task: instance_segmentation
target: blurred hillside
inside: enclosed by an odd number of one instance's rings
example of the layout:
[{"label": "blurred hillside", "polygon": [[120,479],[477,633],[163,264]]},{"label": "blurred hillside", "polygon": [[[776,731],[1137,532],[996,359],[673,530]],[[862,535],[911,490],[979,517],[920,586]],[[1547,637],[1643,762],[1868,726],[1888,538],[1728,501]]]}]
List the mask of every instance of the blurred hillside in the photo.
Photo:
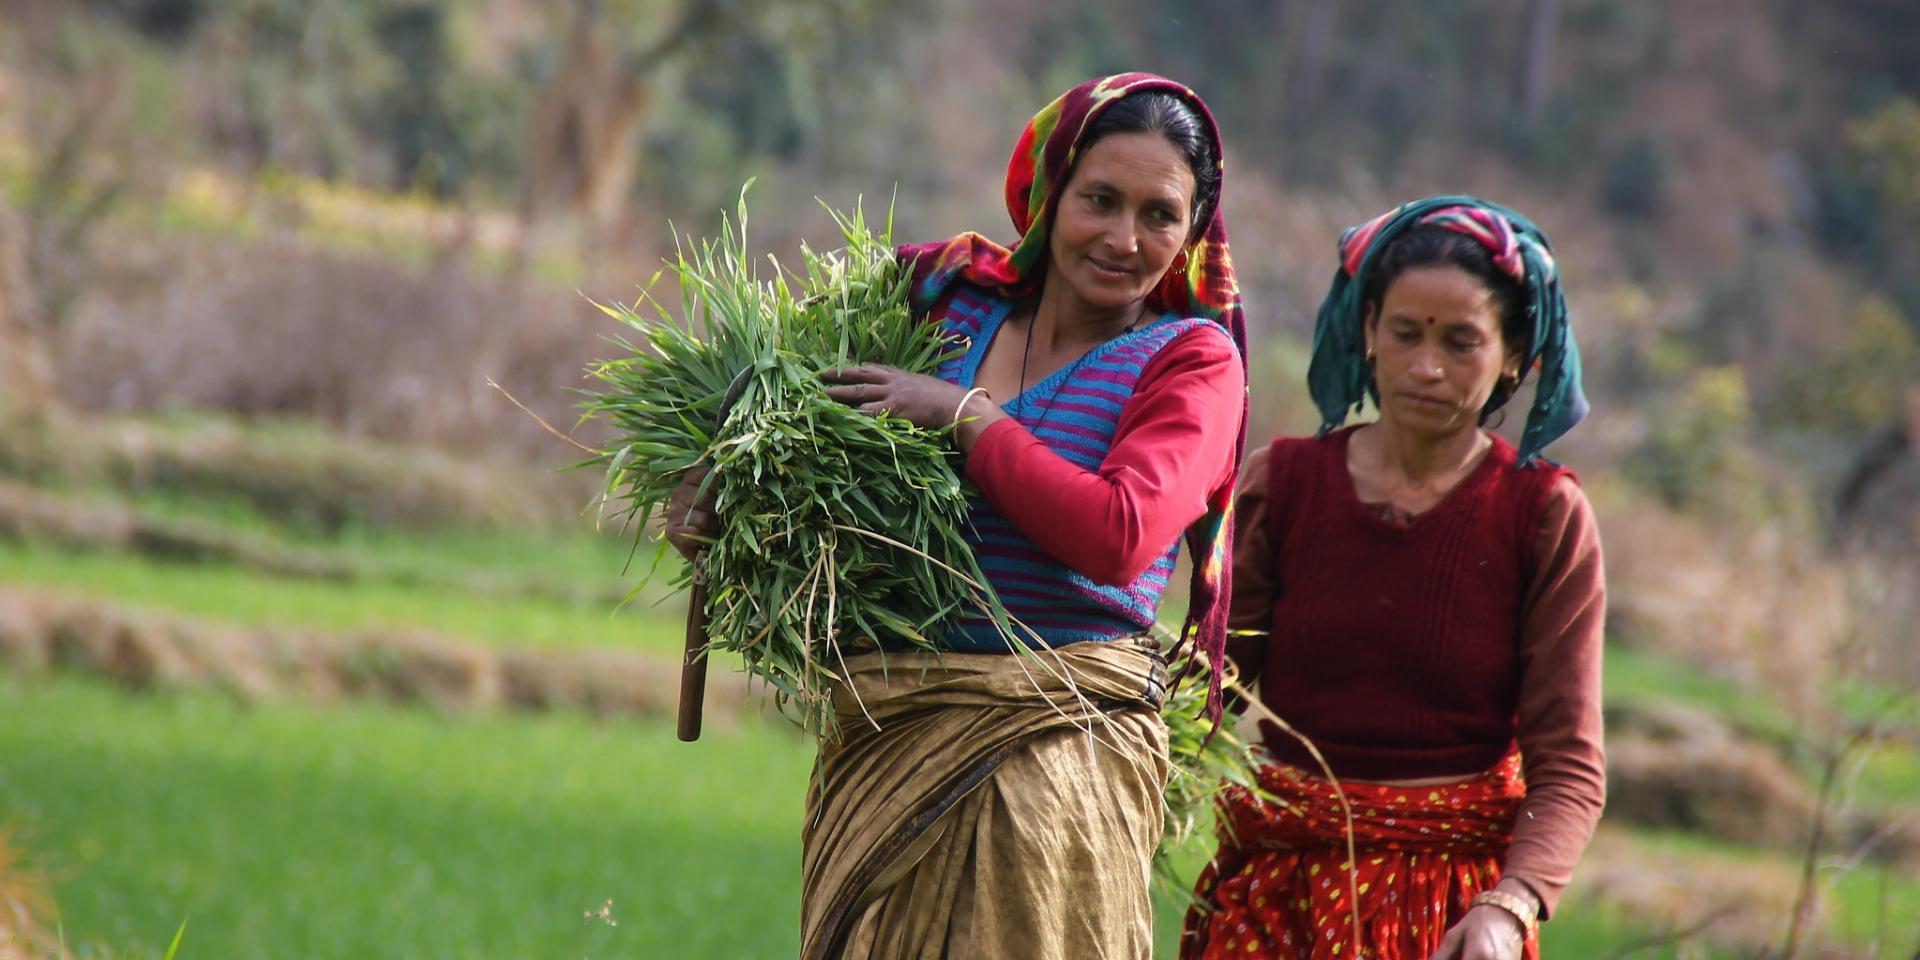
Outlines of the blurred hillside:
[{"label": "blurred hillside", "polygon": [[1714,539],[1776,529],[1774,541],[1910,561],[1920,524],[1905,395],[1920,379],[1920,141],[1920,14],[1909,4],[1871,0],[1818,6],[1493,0],[1440,4],[1123,1],[1091,7],[830,0],[804,2],[281,0],[9,0],[0,71],[0,153],[10,389],[85,411],[122,413],[176,408],[316,418],[351,434],[522,461],[565,453],[483,383],[491,376],[555,422],[569,422],[567,388],[608,330],[577,295],[626,299],[655,272],[672,223],[702,233],[750,176],[758,242],[776,251],[830,229],[814,202],[897,201],[901,239],[1007,229],[998,197],[1004,158],[1023,118],[1057,91],[1095,72],[1144,67],[1187,80],[1219,114],[1232,154],[1226,197],[1257,347],[1256,436],[1312,426],[1299,382],[1305,342],[1338,230],[1405,198],[1448,190],[1491,196],[1529,211],[1555,238],[1585,347],[1597,416],[1559,452],[1578,468],[1625,478],[1634,497],[1698,520]]},{"label": "blurred hillside", "polygon": [[[0,661],[96,674],[141,690],[173,684],[278,698],[367,696],[447,707],[657,713],[675,642],[671,610],[607,613],[627,587],[624,545],[584,529],[594,478],[553,472],[576,455],[487,385],[489,378],[565,430],[584,368],[616,330],[585,299],[632,299],[680,234],[709,234],[748,178],[757,249],[830,244],[833,227],[815,202],[896,206],[901,241],[974,230],[1011,240],[1000,196],[1004,161],[1024,120],[1058,92],[1094,74],[1144,68],[1188,82],[1217,114],[1230,152],[1224,198],[1254,336],[1254,440],[1315,426],[1303,386],[1307,343],[1339,230],[1414,196],[1467,191],[1526,210],[1554,239],[1584,351],[1595,416],[1552,451],[1578,469],[1603,521],[1612,597],[1609,684],[1618,821],[1688,837],[1611,836],[1583,882],[1628,933],[1711,916],[1718,899],[1644,885],[1647,874],[1745,877],[1729,944],[1775,942],[1813,822],[1822,848],[1911,872],[1920,845],[1920,274],[1920,6],[1906,0],[1633,3],[1622,0],[1216,0],[1037,4],[990,0],[0,0]],[[625,675],[594,654],[537,664],[527,649],[632,645],[651,657]]]}]

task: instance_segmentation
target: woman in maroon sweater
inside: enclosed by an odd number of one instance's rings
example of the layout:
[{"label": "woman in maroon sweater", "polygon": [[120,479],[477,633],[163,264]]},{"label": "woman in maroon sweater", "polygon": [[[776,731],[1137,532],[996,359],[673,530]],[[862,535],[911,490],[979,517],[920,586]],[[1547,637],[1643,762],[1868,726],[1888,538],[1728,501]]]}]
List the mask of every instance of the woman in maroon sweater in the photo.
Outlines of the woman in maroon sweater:
[{"label": "woman in maroon sweater", "polygon": [[[1604,578],[1593,515],[1572,473],[1537,455],[1585,414],[1577,356],[1547,239],[1519,214],[1466,196],[1412,203],[1342,235],[1340,270],[1320,314],[1309,384],[1326,423],[1317,438],[1282,438],[1249,456],[1237,495],[1231,624],[1238,634],[1232,654],[1244,675],[1257,674],[1262,703],[1312,742],[1336,780],[1298,739],[1265,722],[1262,785],[1280,804],[1230,792],[1221,806],[1221,852],[1202,876],[1182,944],[1182,957],[1377,958],[1381,960],[1507,960],[1537,957],[1536,920],[1547,918],[1590,837],[1605,798],[1599,697]],[[1532,369],[1540,372],[1519,450],[1483,428]],[[1367,395],[1378,403],[1379,421],[1336,430]],[[1357,855],[1348,854],[1347,808]]]}]

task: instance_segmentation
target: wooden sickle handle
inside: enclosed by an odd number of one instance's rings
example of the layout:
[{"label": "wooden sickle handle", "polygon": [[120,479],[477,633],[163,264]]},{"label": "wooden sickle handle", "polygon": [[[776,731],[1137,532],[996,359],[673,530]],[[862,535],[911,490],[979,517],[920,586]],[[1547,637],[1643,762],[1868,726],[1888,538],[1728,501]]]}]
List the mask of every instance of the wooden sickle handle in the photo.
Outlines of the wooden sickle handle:
[{"label": "wooden sickle handle", "polygon": [[696,741],[701,733],[708,660],[705,655],[707,619],[705,613],[707,594],[704,578],[697,575],[688,593],[689,606],[687,614],[685,645],[681,675],[678,715],[678,738],[686,743]]}]

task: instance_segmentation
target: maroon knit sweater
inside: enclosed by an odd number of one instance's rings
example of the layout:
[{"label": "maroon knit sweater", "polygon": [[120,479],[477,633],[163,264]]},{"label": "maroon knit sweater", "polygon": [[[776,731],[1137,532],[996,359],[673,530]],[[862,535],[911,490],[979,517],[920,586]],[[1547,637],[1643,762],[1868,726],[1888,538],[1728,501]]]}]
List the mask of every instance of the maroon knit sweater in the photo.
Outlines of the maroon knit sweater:
[{"label": "maroon knit sweater", "polygon": [[[1521,607],[1530,583],[1542,507],[1548,490],[1567,471],[1550,465],[1514,470],[1515,450],[1497,437],[1480,464],[1435,506],[1406,525],[1391,523],[1357,498],[1347,465],[1347,430],[1324,439],[1282,438],[1270,449],[1268,512],[1270,542],[1289,546],[1277,555],[1272,625],[1260,682],[1262,697],[1314,741],[1337,776],[1363,781],[1474,775],[1492,766],[1513,745],[1521,674],[1518,662]],[[1311,755],[1291,736],[1269,735],[1266,742],[1276,759],[1313,770]]]},{"label": "maroon knit sweater", "polygon": [[[1372,740],[1396,716],[1413,731],[1430,724],[1462,723],[1458,747],[1479,741],[1485,756],[1512,736],[1522,751],[1527,790],[1505,859],[1504,876],[1521,879],[1536,893],[1548,917],[1594,831],[1605,797],[1600,688],[1605,597],[1603,563],[1595,518],[1575,479],[1564,471],[1514,470],[1511,449],[1501,442],[1463,483],[1478,494],[1456,487],[1437,505],[1407,523],[1382,519],[1383,505],[1361,505],[1346,467],[1349,430],[1319,440],[1297,439],[1250,451],[1234,504],[1233,659],[1260,676],[1267,706],[1314,735],[1350,779],[1361,780],[1340,747],[1395,745],[1394,739]],[[1306,629],[1283,624],[1282,642],[1307,654],[1267,653],[1276,604],[1306,592],[1287,576],[1317,577],[1346,617],[1374,616],[1360,607],[1369,596],[1395,606],[1432,601],[1444,609],[1407,614],[1390,631],[1361,638],[1366,655],[1391,662],[1389,680],[1362,696],[1335,686],[1327,672],[1364,673],[1346,665],[1341,640],[1309,641]],[[1492,608],[1514,611],[1515,630],[1505,635],[1465,633],[1453,602],[1470,589],[1491,598],[1485,582],[1509,565],[1483,543],[1448,575],[1431,562],[1394,563],[1386,554],[1445,536],[1432,528],[1460,524],[1511,544],[1498,519],[1504,512],[1524,533],[1523,511],[1538,512],[1539,522],[1515,547],[1529,567],[1518,591]],[[1431,661],[1434,642],[1515,659],[1502,695],[1460,697],[1472,687],[1454,673],[1466,665]],[[1409,766],[1384,769],[1371,780],[1423,779],[1423,758],[1398,743]],[[1294,524],[1362,531],[1354,536],[1292,537]],[[1330,571],[1326,546],[1342,541],[1341,556],[1354,566]],[[1406,622],[1437,622],[1455,626],[1451,632],[1409,632]],[[1418,678],[1402,661],[1424,656],[1434,672]],[[1481,772],[1463,757],[1460,768],[1445,775],[1463,778]],[[1539,500],[1507,497],[1535,486],[1547,488]],[[1429,589],[1428,577],[1447,576],[1452,590]],[[1499,707],[1476,718],[1473,706]],[[1464,521],[1456,512],[1486,515]]]}]

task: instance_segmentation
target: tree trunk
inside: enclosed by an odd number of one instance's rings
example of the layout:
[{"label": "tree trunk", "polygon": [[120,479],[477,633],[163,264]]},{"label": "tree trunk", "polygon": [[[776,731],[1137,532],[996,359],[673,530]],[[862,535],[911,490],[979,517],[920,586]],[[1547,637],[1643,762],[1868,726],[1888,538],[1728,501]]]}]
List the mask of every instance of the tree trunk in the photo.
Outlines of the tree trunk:
[{"label": "tree trunk", "polygon": [[23,284],[24,274],[18,245],[14,242],[20,235],[15,223],[0,224],[0,405],[17,405],[32,410],[44,409],[55,400],[55,381],[51,353],[42,327],[35,322],[29,289]]},{"label": "tree trunk", "polygon": [[1528,13],[1528,36],[1522,58],[1518,81],[1518,98],[1524,125],[1530,129],[1538,123],[1550,94],[1553,53],[1556,38],[1559,7],[1558,0],[1531,0]]},{"label": "tree trunk", "polygon": [[606,38],[618,33],[604,22],[598,2],[582,0],[576,4],[560,65],[541,90],[528,129],[526,172],[519,202],[523,231],[557,207],[583,219],[594,235],[607,231],[617,219],[629,193],[636,172],[637,138],[648,109],[652,74],[719,22],[713,5],[703,0],[688,0],[677,22],[647,50],[616,51]]},{"label": "tree trunk", "polygon": [[1309,116],[1319,109],[1324,74],[1331,59],[1339,0],[1311,0],[1297,50],[1293,82],[1289,85],[1293,91],[1293,115]]}]

